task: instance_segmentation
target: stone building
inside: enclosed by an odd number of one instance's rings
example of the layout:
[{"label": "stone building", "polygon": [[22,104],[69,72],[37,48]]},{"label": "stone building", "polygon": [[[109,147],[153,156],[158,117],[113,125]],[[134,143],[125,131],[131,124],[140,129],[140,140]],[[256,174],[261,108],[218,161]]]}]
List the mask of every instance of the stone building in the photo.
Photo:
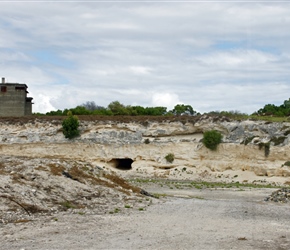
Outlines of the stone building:
[{"label": "stone building", "polygon": [[2,82],[0,84],[0,116],[20,116],[31,115],[32,113],[32,97],[27,97],[27,92],[28,94],[27,88],[28,88],[26,84],[12,83],[7,83],[5,82],[5,78],[2,78]]}]

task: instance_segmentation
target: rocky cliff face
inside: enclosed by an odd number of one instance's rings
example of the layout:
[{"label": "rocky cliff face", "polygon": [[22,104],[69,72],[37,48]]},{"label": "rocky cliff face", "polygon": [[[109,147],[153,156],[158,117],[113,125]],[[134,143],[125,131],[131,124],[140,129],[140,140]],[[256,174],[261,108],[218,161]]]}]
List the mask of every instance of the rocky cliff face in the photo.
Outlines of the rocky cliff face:
[{"label": "rocky cliff face", "polygon": [[[0,155],[63,158],[89,161],[101,167],[114,169],[124,175],[143,175],[163,177],[170,176],[176,178],[182,177],[190,179],[205,176],[210,176],[216,178],[229,175],[235,171],[240,171],[240,177],[250,172],[262,178],[284,177],[286,183],[290,174],[290,168],[284,163],[290,160],[290,123],[272,123],[260,121],[231,121],[225,118],[203,116],[192,119],[170,119],[161,121],[149,120],[136,121],[116,120],[109,121],[101,120],[80,120],[81,137],[71,140],[65,139],[62,133],[61,121],[49,121],[41,119],[33,119],[27,122],[19,122],[0,121]],[[219,145],[217,151],[211,151],[202,145],[203,131],[214,129],[221,132],[223,136],[223,143]],[[174,154],[174,161],[170,164],[164,157],[170,153]],[[269,142],[269,153],[267,156],[262,146]],[[132,162],[122,161],[122,159],[131,159]]]}]

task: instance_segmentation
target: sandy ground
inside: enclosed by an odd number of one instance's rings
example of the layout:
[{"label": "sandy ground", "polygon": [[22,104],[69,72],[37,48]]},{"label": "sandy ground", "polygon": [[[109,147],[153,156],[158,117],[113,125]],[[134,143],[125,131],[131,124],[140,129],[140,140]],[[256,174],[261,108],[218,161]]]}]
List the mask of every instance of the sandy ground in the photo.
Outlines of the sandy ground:
[{"label": "sandy ground", "polygon": [[69,249],[73,250],[82,249],[220,249],[290,249],[290,204],[267,202],[263,199],[277,189],[245,189],[241,191],[234,189],[204,189],[200,190],[192,188],[184,189],[171,189],[167,186],[162,187],[151,183],[142,185],[147,191],[168,195],[157,199],[152,199],[152,204],[145,207],[143,211],[133,207],[129,208],[121,208],[119,213],[101,215],[95,214],[74,214],[70,211],[58,214],[57,217],[49,216],[40,217],[35,220],[25,223],[11,223],[1,226],[0,233],[1,250],[24,249]]}]

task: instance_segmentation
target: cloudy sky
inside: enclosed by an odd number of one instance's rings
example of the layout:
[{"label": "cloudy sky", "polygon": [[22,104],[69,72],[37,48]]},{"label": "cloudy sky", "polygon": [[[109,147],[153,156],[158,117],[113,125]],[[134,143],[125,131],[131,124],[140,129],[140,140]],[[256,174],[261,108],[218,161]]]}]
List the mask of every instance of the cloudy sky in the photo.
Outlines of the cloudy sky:
[{"label": "cloudy sky", "polygon": [[201,113],[218,110],[236,110],[250,114],[269,103],[279,105],[290,96],[290,1],[144,1],[11,1],[0,1],[0,77],[5,77],[7,82],[27,83],[29,93],[34,99],[33,112],[42,112],[73,107],[92,100],[98,105],[107,107],[110,102],[117,100],[126,105],[157,106],[165,106],[171,109],[178,103],[188,104]]}]

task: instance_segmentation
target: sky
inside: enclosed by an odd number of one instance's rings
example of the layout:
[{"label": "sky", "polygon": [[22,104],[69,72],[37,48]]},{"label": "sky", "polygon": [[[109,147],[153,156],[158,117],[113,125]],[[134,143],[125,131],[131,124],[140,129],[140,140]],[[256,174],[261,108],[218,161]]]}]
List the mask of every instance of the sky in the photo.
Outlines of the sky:
[{"label": "sky", "polygon": [[92,100],[98,105],[106,107],[113,101],[118,101],[126,105],[139,105],[145,107],[165,106],[170,110],[177,104],[191,105],[193,109],[201,113],[213,111],[238,111],[251,114],[269,103],[279,105],[290,98],[290,1],[119,1],[0,1],[0,77],[5,77],[6,82],[26,83],[28,87],[29,96],[33,97],[33,112],[45,113],[54,110],[72,108]]}]

